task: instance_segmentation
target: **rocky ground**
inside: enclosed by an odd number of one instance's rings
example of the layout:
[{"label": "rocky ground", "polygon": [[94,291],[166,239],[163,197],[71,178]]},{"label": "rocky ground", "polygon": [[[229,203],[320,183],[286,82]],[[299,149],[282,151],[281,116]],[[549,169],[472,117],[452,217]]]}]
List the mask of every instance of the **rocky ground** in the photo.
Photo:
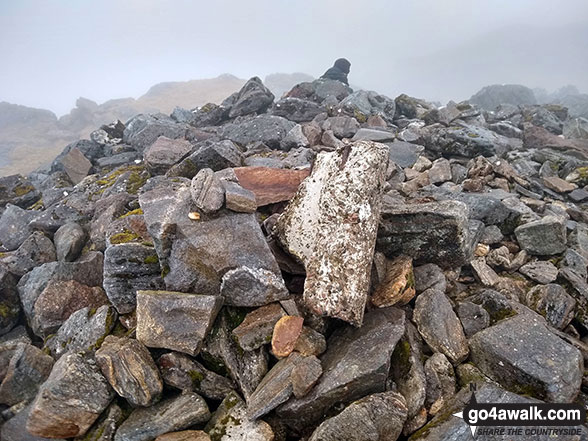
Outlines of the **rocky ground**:
[{"label": "rocky ground", "polygon": [[[394,100],[371,91],[353,92],[340,82],[323,80],[300,84],[278,100],[256,77],[220,105],[209,104],[191,112],[177,107],[171,115],[141,115],[94,130],[90,139],[69,144],[48,168],[27,176],[0,177],[0,430],[2,441],[57,439],[115,441],[262,440],[468,440],[472,435],[463,421],[452,416],[469,401],[469,384],[478,384],[478,401],[588,403],[588,379],[583,366],[588,354],[588,212],[588,141],[586,120],[569,118],[563,106],[504,104],[489,112],[466,102],[440,108],[403,94]],[[585,440],[588,430],[583,435],[557,439]]]}]

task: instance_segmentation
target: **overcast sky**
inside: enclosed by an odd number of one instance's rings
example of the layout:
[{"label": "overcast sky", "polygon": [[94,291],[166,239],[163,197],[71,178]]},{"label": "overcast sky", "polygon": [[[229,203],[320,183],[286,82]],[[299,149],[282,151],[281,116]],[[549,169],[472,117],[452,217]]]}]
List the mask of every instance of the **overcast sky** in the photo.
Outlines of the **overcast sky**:
[{"label": "overcast sky", "polygon": [[521,83],[553,89],[568,84],[575,84],[584,92],[588,92],[588,0],[563,0],[558,2],[543,0],[373,0],[369,1],[325,0],[0,0],[0,100],[67,113],[80,95],[100,102],[113,98],[141,95],[157,82],[209,78],[227,72],[243,78],[277,72],[303,72],[319,77],[337,57],[347,57],[352,63],[350,83],[394,96],[403,92],[434,100],[465,99],[482,86],[491,83]]}]

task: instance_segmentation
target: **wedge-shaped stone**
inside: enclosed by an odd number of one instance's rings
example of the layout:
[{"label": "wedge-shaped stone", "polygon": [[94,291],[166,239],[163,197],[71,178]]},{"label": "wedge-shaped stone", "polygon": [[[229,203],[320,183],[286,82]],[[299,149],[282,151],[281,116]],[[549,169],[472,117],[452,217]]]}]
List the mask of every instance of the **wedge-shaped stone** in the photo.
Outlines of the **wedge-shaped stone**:
[{"label": "wedge-shaped stone", "polygon": [[315,313],[343,319],[356,325],[361,325],[368,292],[371,267],[378,225],[382,194],[388,162],[388,150],[385,145],[368,141],[359,141],[332,152],[319,154],[314,164],[312,173],[301,185],[296,195],[278,221],[277,226],[278,237],[286,249],[305,264],[307,275],[304,291],[304,302]]},{"label": "wedge-shaped stone", "polygon": [[39,436],[54,438],[68,438],[83,435],[106,408],[114,396],[114,392],[100,371],[92,356],[71,352],[59,359],[55,364],[47,381],[43,383],[32,406],[26,429],[32,434]]},{"label": "wedge-shaped stone", "polygon": [[222,305],[222,298],[217,296],[200,295],[166,291],[137,291],[137,339],[147,346],[154,348],[162,348],[174,350],[192,355],[196,355],[200,350],[202,342],[207,335]]},{"label": "wedge-shaped stone", "polygon": [[210,412],[204,399],[194,392],[187,392],[176,397],[170,398],[150,407],[137,409],[124,421],[115,434],[114,441],[150,441],[161,435],[166,433],[185,429],[197,424],[201,424],[209,420]]},{"label": "wedge-shaped stone", "polygon": [[309,394],[301,398],[292,398],[277,409],[278,415],[290,425],[309,425],[321,419],[327,410],[337,403],[347,403],[371,393],[381,392],[385,390],[389,371],[392,352],[405,330],[405,322],[404,312],[395,308],[384,308],[368,312],[361,328],[346,327],[338,329],[329,339],[327,351],[321,358],[324,373]]},{"label": "wedge-shaped stone", "polygon": [[163,389],[163,383],[159,372],[147,348],[137,340],[125,337],[121,338],[109,335],[104,341],[101,347],[96,353],[96,361],[105,377],[116,392],[134,406],[150,406],[159,399]]},{"label": "wedge-shaped stone", "polygon": [[268,305],[258,308],[246,315],[242,323],[232,331],[240,346],[245,350],[253,350],[271,342],[274,326],[279,319],[286,314],[279,303],[273,303]]}]

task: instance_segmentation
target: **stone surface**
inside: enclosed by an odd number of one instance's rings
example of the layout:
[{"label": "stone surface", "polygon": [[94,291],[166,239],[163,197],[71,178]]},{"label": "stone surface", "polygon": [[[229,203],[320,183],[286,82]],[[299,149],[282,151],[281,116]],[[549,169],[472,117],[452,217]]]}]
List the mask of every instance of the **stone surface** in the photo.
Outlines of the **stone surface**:
[{"label": "stone surface", "polygon": [[419,332],[428,345],[436,351],[444,354],[453,363],[458,363],[464,360],[468,354],[468,347],[462,326],[445,294],[434,289],[430,289],[420,294],[416,300],[413,319],[417,325]]},{"label": "stone surface", "polygon": [[0,267],[0,336],[1,336],[9,332],[17,324],[21,311],[18,292],[16,288],[17,279],[4,268]]},{"label": "stone surface", "polygon": [[72,352],[59,359],[55,364],[47,381],[43,383],[35,400],[32,405],[30,415],[26,425],[27,431],[35,435],[56,438],[60,437],[67,438],[84,435],[108,405],[114,396],[114,392],[102,374],[91,356]]},{"label": "stone surface", "polygon": [[164,136],[161,136],[143,152],[144,163],[152,175],[163,174],[169,170],[172,166],[184,158],[192,149],[192,145],[187,140],[174,139],[170,139]]},{"label": "stone surface", "polygon": [[241,186],[246,189],[252,191],[255,195],[255,199],[258,207],[279,202],[287,201],[293,198],[302,181],[309,175],[309,169],[294,170],[263,167],[236,167],[234,172]]},{"label": "stone surface", "polygon": [[292,384],[292,392],[296,398],[300,398],[308,394],[317,382],[323,372],[320,360],[313,355],[311,355],[303,358],[295,364],[290,376],[290,380]]},{"label": "stone surface", "polygon": [[273,103],[274,97],[273,93],[266,87],[258,77],[251,77],[234,97],[234,101],[230,107],[229,116],[231,118],[246,115],[253,113],[261,113],[264,111]]},{"label": "stone surface", "polygon": [[112,306],[104,305],[96,309],[88,307],[80,309],[72,314],[68,318],[59,329],[56,334],[48,337],[45,342],[45,347],[53,357],[58,358],[69,351],[81,351],[94,349],[99,347],[104,338],[111,332],[116,323],[117,315],[115,310]]},{"label": "stone surface", "polygon": [[92,164],[77,147],[72,149],[60,159],[61,165],[64,171],[66,172],[72,183],[76,184],[78,183],[87,176],[92,167]]},{"label": "stone surface", "polygon": [[552,282],[556,280],[558,274],[558,270],[551,262],[547,261],[536,261],[534,262],[530,262],[522,266],[519,270],[522,274],[534,281],[543,284],[547,284]]},{"label": "stone surface", "polygon": [[[136,306],[136,290],[145,290],[162,289],[164,285],[161,276],[161,269],[159,259],[153,247],[137,243],[121,243],[107,247],[104,256],[104,288],[110,301],[120,314],[126,314],[134,310]],[[131,232],[125,232],[120,235],[122,242],[129,237],[139,237]]]},{"label": "stone surface", "polygon": [[198,430],[187,430],[183,431],[175,432],[158,436],[154,441],[211,441],[210,437],[205,432]]},{"label": "stone surface", "polygon": [[36,213],[25,210],[15,205],[8,204],[6,208],[2,213],[0,217],[0,246],[4,250],[15,250],[28,238],[32,231],[28,224],[34,217]]},{"label": "stone surface", "polygon": [[32,435],[26,429],[26,425],[30,412],[31,406],[28,405],[14,416],[3,424],[0,428],[0,438],[4,441],[64,441],[56,438],[48,438]]},{"label": "stone surface", "polygon": [[399,256],[393,260],[387,261],[385,278],[376,288],[371,298],[372,303],[378,307],[386,307],[398,304],[403,305],[409,302],[415,296],[414,277],[411,257]]},{"label": "stone surface", "polygon": [[471,302],[467,301],[459,304],[457,308],[457,313],[462,325],[465,334],[468,338],[490,325],[490,317],[487,311],[481,306]]},{"label": "stone surface", "polygon": [[566,232],[565,223],[562,219],[555,216],[545,216],[544,218],[521,225],[515,229],[515,234],[520,247],[525,250],[528,254],[535,255],[549,255],[558,254],[564,251],[566,246]]},{"label": "stone surface", "polygon": [[[307,425],[320,420],[326,411],[339,402],[347,403],[369,394],[384,391],[390,365],[390,358],[398,341],[404,332],[404,312],[393,307],[371,311],[367,313],[361,328],[345,327],[336,331],[329,339],[327,352],[321,357],[323,373],[315,387],[303,398],[292,398],[277,409],[278,416],[290,425]],[[354,370],[348,367],[354,365]]]},{"label": "stone surface", "polygon": [[337,441],[345,439],[352,439],[358,441],[373,441],[396,440],[400,435],[407,416],[405,400],[398,392],[389,391],[368,396],[352,403],[336,416],[326,420],[314,431],[309,441]]},{"label": "stone surface", "polygon": [[441,158],[434,161],[429,171],[429,179],[431,184],[439,184],[447,181],[451,181],[452,177],[450,164],[448,160],[444,158]]},{"label": "stone surface", "polygon": [[21,244],[17,250],[9,253],[0,258],[0,263],[11,273],[18,277],[22,276],[36,267],[49,262],[55,261],[56,257],[55,248],[52,242],[46,235],[39,231],[35,231]]},{"label": "stone surface", "polygon": [[294,350],[306,356],[313,355],[317,356],[323,353],[327,347],[325,338],[322,334],[307,326],[303,326],[302,330],[295,344]]},{"label": "stone surface", "polygon": [[51,281],[40,294],[35,303],[34,308],[34,315],[32,319],[32,328],[37,335],[45,337],[54,332],[67,320],[72,313],[84,307],[97,308],[108,303],[106,295],[101,287],[91,287],[72,280],[70,281]]},{"label": "stone surface", "polygon": [[163,434],[188,428],[194,425],[206,422],[210,417],[209,409],[204,399],[194,392],[188,392],[177,396],[164,400],[150,407],[136,409],[131,414],[121,425],[115,434],[114,441],[150,441]]},{"label": "stone surface", "polygon": [[471,359],[482,372],[506,388],[552,402],[572,402],[579,391],[583,369],[583,360],[579,351],[549,331],[542,320],[533,315],[519,314],[475,334],[470,340]]},{"label": "stone surface", "polygon": [[445,292],[447,285],[447,280],[442,270],[438,265],[432,264],[425,264],[414,268],[413,273],[414,273],[416,293],[420,293],[423,292],[430,288],[434,288],[440,291]]},{"label": "stone surface", "polygon": [[294,349],[296,342],[300,335],[304,321],[302,317],[294,316],[284,316],[279,319],[274,326],[271,343],[273,354],[279,358],[287,357]]},{"label": "stone surface", "polygon": [[279,149],[281,142],[295,125],[295,123],[279,116],[269,115],[260,115],[251,119],[238,123],[234,123],[226,124],[222,130],[222,136],[242,146],[245,146],[253,142],[262,142],[272,149]]},{"label": "stone surface", "polygon": [[[369,277],[379,215],[381,195],[387,163],[387,152],[383,145],[366,141],[360,141],[333,152],[320,154],[315,161],[311,176],[303,182],[296,195],[278,221],[277,229],[280,240],[287,250],[305,264],[307,275],[304,292],[304,302],[315,313],[343,319],[357,325],[361,324],[369,285]],[[353,277],[348,275],[353,268]]]},{"label": "stone surface", "polygon": [[0,403],[12,406],[23,401],[29,401],[34,398],[40,385],[46,380],[53,366],[54,360],[49,356],[36,347],[25,343],[19,343],[13,352],[5,374],[0,386]]},{"label": "stone surface", "polygon": [[202,342],[210,330],[215,319],[222,305],[222,298],[215,296],[199,295],[165,291],[137,291],[137,339],[147,346],[154,348],[163,348],[180,351],[195,356],[200,350]]},{"label": "stone surface", "polygon": [[270,425],[261,420],[253,421],[249,421],[246,414],[247,410],[245,404],[238,394],[234,392],[226,396],[204,429],[209,435],[212,440],[225,441],[272,441],[275,439],[273,430]]},{"label": "stone surface", "polygon": [[74,261],[80,254],[85,243],[86,235],[82,227],[76,223],[67,223],[59,228],[56,232],[53,239],[55,244],[57,259],[67,261]]},{"label": "stone surface", "polygon": [[207,213],[212,213],[219,210],[224,205],[224,188],[220,180],[211,169],[207,168],[200,170],[192,179],[190,188],[192,199],[196,207]]},{"label": "stone surface", "polygon": [[40,194],[28,179],[18,174],[0,177],[0,207],[4,207],[9,203],[23,208],[27,208],[40,198]]},{"label": "stone surface", "polygon": [[469,262],[480,231],[473,229],[468,219],[466,206],[459,201],[444,201],[437,203],[428,203],[411,205],[389,206],[385,205],[382,210],[382,218],[378,234],[377,249],[382,251],[389,257],[400,254],[408,255],[418,263],[435,263],[444,267],[457,267]]},{"label": "stone surface", "polygon": [[569,182],[556,176],[551,176],[543,178],[543,182],[547,188],[548,188],[559,193],[569,193],[576,189],[577,189],[577,185]]},{"label": "stone surface", "polygon": [[544,316],[548,324],[558,329],[564,329],[574,317],[575,312],[576,302],[572,296],[570,296],[562,286],[550,283],[543,286],[535,286],[527,292],[523,300],[525,304],[543,316]]},{"label": "stone surface", "polygon": [[150,406],[160,399],[163,388],[163,384],[158,370],[148,350],[137,340],[124,337],[120,338],[110,335],[106,338],[96,353],[96,362],[114,390],[122,397],[126,399],[132,406]]},{"label": "stone surface", "polygon": [[172,352],[161,356],[158,360],[157,364],[162,376],[164,382],[168,385],[184,391],[194,391],[206,398],[214,400],[221,400],[234,389],[234,385],[231,380],[207,369],[199,363],[188,356],[180,353]]},{"label": "stone surface", "polygon": [[112,441],[119,426],[123,422],[127,415],[114,400],[109,407],[105,410],[101,416],[85,435],[75,438],[75,441]]},{"label": "stone surface", "polygon": [[165,178],[152,183],[139,197],[148,231],[153,240],[168,290],[218,295],[221,284],[235,289],[222,292],[226,303],[249,307],[260,306],[288,297],[277,263],[253,214],[223,211],[214,216],[201,215],[199,221],[192,220],[188,216],[192,209],[189,181],[180,179],[178,183]]},{"label": "stone surface", "polygon": [[274,303],[258,308],[246,315],[242,323],[231,332],[237,340],[240,347],[247,351],[255,350],[263,345],[271,342],[275,323],[286,314],[279,303]]},{"label": "stone surface", "polygon": [[426,378],[426,389],[427,393],[425,402],[429,410],[429,415],[434,415],[443,409],[455,394],[456,388],[456,379],[453,367],[446,357],[440,353],[435,353],[424,362],[424,370]]},{"label": "stone surface", "polygon": [[223,184],[225,192],[226,206],[229,209],[236,212],[251,213],[256,212],[257,204],[255,196],[253,192],[242,187],[237,183],[228,181],[224,181]]},{"label": "stone surface", "polygon": [[242,165],[243,158],[241,150],[231,140],[218,141],[206,140],[193,147],[193,153],[169,169],[166,175],[169,176],[183,177],[191,179],[202,169],[207,168],[217,171],[232,167],[237,167]]}]

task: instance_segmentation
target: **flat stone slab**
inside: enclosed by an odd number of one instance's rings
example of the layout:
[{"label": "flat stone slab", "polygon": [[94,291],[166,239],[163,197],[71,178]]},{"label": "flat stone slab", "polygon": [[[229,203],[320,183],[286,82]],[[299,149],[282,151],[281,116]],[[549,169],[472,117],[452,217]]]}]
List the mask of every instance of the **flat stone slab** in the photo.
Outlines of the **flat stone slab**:
[{"label": "flat stone slab", "polygon": [[258,207],[280,202],[287,201],[293,198],[302,182],[310,174],[310,169],[307,168],[299,170],[283,169],[264,167],[238,167],[233,169],[240,185],[244,188],[251,191],[255,194],[255,199]]}]

